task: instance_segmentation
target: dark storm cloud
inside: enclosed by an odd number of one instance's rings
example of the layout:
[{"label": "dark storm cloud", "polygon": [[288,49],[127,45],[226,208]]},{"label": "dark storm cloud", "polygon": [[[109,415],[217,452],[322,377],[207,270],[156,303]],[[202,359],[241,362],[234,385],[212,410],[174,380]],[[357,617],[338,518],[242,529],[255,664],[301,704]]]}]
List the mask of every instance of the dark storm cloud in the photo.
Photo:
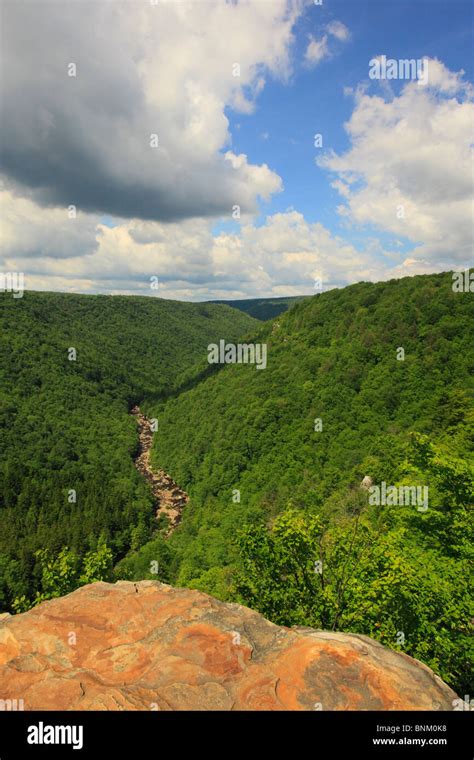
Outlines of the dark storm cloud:
[{"label": "dark storm cloud", "polygon": [[[43,206],[66,206],[73,204],[83,211],[147,220],[172,221],[195,216],[230,215],[233,204],[240,204],[242,212],[255,210],[259,182],[252,189],[247,164],[235,168],[218,153],[203,155],[186,138],[186,94],[171,111],[162,102],[148,98],[143,70],[148,65],[141,38],[146,42],[145,10],[134,3],[82,2],[12,2],[8,0],[2,6],[2,44],[1,99],[3,116],[0,143],[0,168],[8,184]],[[150,147],[151,134],[158,134],[159,147]],[[76,77],[67,76],[70,63],[77,66]],[[276,184],[271,177],[263,176],[263,186]],[[167,72],[157,71],[158,78]]]}]

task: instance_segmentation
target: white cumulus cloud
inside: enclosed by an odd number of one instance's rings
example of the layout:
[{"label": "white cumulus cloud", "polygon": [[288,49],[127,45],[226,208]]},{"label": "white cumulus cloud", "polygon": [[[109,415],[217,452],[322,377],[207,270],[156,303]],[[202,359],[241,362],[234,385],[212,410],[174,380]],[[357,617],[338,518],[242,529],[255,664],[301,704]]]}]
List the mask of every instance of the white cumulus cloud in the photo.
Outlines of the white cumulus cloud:
[{"label": "white cumulus cloud", "polygon": [[317,162],[337,175],[334,185],[345,201],[340,208],[341,213],[357,224],[369,224],[406,238],[415,245],[407,262],[413,272],[414,262],[419,262],[420,270],[467,265],[472,258],[472,249],[474,106],[471,87],[464,82],[461,74],[451,72],[438,60],[429,60],[429,85],[420,87],[415,81],[407,83],[398,96],[390,101],[362,90],[357,93],[354,111],[346,127],[351,143],[349,150],[343,154],[328,153]]}]

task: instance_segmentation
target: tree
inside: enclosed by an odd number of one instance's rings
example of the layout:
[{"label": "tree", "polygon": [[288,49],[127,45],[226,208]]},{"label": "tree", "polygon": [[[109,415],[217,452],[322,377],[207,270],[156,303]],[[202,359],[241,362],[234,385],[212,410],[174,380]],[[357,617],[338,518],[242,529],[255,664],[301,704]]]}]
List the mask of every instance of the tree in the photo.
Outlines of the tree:
[{"label": "tree", "polygon": [[98,543],[97,548],[86,553],[81,561],[77,553],[67,547],[63,547],[55,557],[48,549],[38,550],[35,554],[40,570],[41,583],[40,589],[32,600],[25,595],[15,598],[12,606],[15,612],[23,612],[37,605],[46,600],[56,598],[72,592],[81,585],[99,581],[110,581],[112,577],[112,553],[103,540]]}]

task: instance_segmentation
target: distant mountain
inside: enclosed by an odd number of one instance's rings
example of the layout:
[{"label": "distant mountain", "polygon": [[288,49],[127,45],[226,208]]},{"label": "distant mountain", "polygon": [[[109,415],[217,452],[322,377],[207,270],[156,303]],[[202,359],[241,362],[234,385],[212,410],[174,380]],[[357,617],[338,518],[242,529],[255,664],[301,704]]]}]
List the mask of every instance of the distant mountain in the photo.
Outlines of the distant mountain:
[{"label": "distant mountain", "polygon": [[300,301],[311,296],[289,296],[291,297],[267,298],[241,299],[227,301],[223,300],[210,301],[206,303],[212,303],[225,304],[229,306],[240,310],[259,320],[264,321],[275,318],[287,310]]}]

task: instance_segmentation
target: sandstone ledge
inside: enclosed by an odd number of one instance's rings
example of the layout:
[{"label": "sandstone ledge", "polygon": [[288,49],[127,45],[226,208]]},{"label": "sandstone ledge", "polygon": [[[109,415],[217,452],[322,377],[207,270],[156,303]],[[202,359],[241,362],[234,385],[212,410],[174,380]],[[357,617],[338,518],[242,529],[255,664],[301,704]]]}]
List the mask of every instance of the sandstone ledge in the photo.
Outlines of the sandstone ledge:
[{"label": "sandstone ledge", "polygon": [[156,581],[120,582],[115,584],[99,583],[87,585],[64,597],[44,603],[24,614],[0,617],[0,700],[23,699],[25,710],[452,710],[455,693],[423,664],[406,655],[389,650],[366,636],[301,629],[290,629],[274,625],[255,612],[240,605],[224,603],[197,591],[172,587]]}]

